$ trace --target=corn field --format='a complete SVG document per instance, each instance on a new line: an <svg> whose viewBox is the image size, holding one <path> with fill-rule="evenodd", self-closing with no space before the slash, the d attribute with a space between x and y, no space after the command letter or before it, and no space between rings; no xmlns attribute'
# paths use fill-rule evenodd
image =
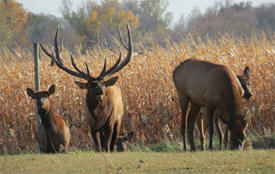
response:
<svg viewBox="0 0 275 174"><path fill-rule="evenodd" d="M181 141L180 125L181 121L180 110L172 78L172 72L179 63L189 58L197 58L227 65L237 74L242 74L244 67L249 65L251 72L251 87L252 97L248 104L253 116L247 133L262 135L275 132L275 40L268 40L265 36L244 40L230 37L226 35L214 41L212 40L202 41L191 37L181 44L171 43L165 48L159 47L156 43L151 50L144 48L144 54L134 57L126 67L116 74L120 77L117 83L122 92L125 109L121 133L126 133L132 129L135 133L133 141L140 144L156 143L165 139L171 141ZM35 102L26 95L26 87L34 88L34 73L32 49L24 50L20 47L10 51L4 50L0 57L0 136L0 153L14 153L24 151L35 151L37 146L34 135L35 127ZM79 79L71 76L54 66L49 66L51 60L41 51L40 72L40 90L47 90L51 84L56 84L56 91L52 98L54 111L63 116L70 128L71 136L70 149L90 149L94 147L84 113L84 103L86 91L78 88L74 81ZM110 67L118 58L119 50L113 52L106 49L94 49L83 55L79 53L74 54L77 65L84 70L86 61L95 77L102 69L105 57ZM64 63L70 67L70 52L65 49L62 53Z"/></svg>

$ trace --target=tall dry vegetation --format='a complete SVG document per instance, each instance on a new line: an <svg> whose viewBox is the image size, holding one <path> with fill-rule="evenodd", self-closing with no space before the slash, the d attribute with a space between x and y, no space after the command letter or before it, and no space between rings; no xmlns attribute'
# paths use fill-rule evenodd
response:
<svg viewBox="0 0 275 174"><path fill-rule="evenodd" d="M167 48L163 48L156 45L150 51L145 49L145 53L134 58L122 71L118 73L119 79L117 84L121 87L125 104L125 115L122 127L124 132L135 130L135 136L134 141L138 143L153 143L158 142L163 139L176 140L181 139L180 128L180 112L175 89L172 80L171 74L175 67L183 60L194 57L224 64L232 68L235 73L242 73L243 68L248 65L251 70L251 80L253 96L249 104L253 118L248 132L255 134L263 134L274 132L275 114L275 40L267 40L264 35L259 39L256 38L244 41L234 38L225 36L215 41L209 40L202 42L191 37L182 44L169 44ZM11 52L7 51L0 55L1 64L0 69L0 143L0 152L18 152L24 150L35 150L36 144L34 136L35 124L35 105L33 101L28 98L25 89L34 86L34 74L32 58L32 52L29 50L20 50L19 48ZM40 63L40 74L41 90L47 89L52 83L56 84L56 92L53 97L54 109L63 116L70 126L71 136L71 147L75 148L88 149L92 148L92 142L85 119L84 110L84 96L85 92L79 89L74 83L75 78L69 76L55 67L49 67L50 60L43 54ZM95 49L84 55L77 55L77 64L84 68L84 61L87 61L93 73L98 74L103 66L104 58L107 58L109 66L117 59L118 52L114 53L108 50ZM66 64L69 65L69 52L65 49L62 54Z"/></svg>

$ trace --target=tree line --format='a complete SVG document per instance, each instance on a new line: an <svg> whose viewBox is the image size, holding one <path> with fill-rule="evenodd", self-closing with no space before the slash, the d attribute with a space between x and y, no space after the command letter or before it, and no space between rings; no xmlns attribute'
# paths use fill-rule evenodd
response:
<svg viewBox="0 0 275 174"><path fill-rule="evenodd" d="M23 5L13 0L0 0L0 48L7 48L11 49L17 46L24 47L30 46L35 40L44 43L48 43L52 40L57 27L61 28L64 41L64 46L72 51L76 46L80 46L82 51L93 48L97 46L112 48L115 44L117 37L117 27L121 27L126 21L135 32L133 37L135 42L139 42L146 47L150 47L153 43L165 47L168 42L184 42L185 38L191 35L204 40L208 38L214 39L225 34L229 34L233 36L246 38L264 33L270 37L274 34L275 28L275 4L264 4L256 7L250 2L231 3L229 0L222 1L207 9L203 14L198 8L194 8L190 14L186 16L183 15L177 22L172 25L172 21L173 17L172 13L167 11L169 0L103 0L99 3L93 0L87 0L76 10L71 9L72 4L71 0L63 0L60 9L62 13L62 18L46 14L34 14L25 10Z"/></svg>

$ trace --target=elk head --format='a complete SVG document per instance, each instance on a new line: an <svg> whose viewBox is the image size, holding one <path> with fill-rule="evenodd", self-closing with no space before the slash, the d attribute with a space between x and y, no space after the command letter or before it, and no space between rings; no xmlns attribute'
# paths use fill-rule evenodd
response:
<svg viewBox="0 0 275 174"><path fill-rule="evenodd" d="M49 99L50 95L52 95L55 91L55 85L51 85L49 89L47 90L49 91L44 91L34 92L32 89L28 88L26 89L27 93L31 98L36 100L37 104L38 110L40 113L44 113L49 111L51 107L51 103Z"/></svg>
<svg viewBox="0 0 275 174"><path fill-rule="evenodd" d="M119 57L115 64L108 69L106 71L106 58L105 60L103 68L99 75L96 77L94 77L90 75L90 71L88 66L85 62L86 68L86 73L80 70L75 63L74 60L73 56L71 54L71 63L75 70L72 70L64 66L64 65L60 56L59 51L57 40L58 34L58 28L55 35L55 49L54 47L55 54L54 56L54 53L50 54L42 45L40 45L42 49L45 53L47 55L55 62L58 67L67 73L78 78L86 80L86 83L75 81L75 82L79 87L81 89L87 89L87 98L85 99L90 100L88 99L99 101L104 95L104 90L106 87L114 85L118 79L118 77L116 76L109 79L105 81L104 80L105 77L112 75L121 70L130 60L133 51L131 38L131 34L129 26L127 24L128 38L128 46L125 45L121 36L120 29L119 32L120 40L122 41L123 47L127 49L128 52L124 60L121 63L121 54L120 52Z"/></svg>
<svg viewBox="0 0 275 174"><path fill-rule="evenodd" d="M220 117L223 122L228 125L230 132L231 132L230 137L232 144L231 148L233 149L237 149L237 148L241 149L243 148L243 144L246 134L246 130L248 126L248 124L251 119L251 115L249 111L248 107L244 107L241 113L243 113L242 115L237 117L233 117L228 120L228 119L223 118L223 116Z"/></svg>
<svg viewBox="0 0 275 174"><path fill-rule="evenodd" d="M134 132L132 131L130 132L125 136L122 136L118 137L116 144L117 148L117 152L122 152L126 150L127 150L129 142L129 140L131 140L134 136Z"/></svg>
<svg viewBox="0 0 275 174"><path fill-rule="evenodd" d="M252 95L250 91L251 91L250 82L250 70L248 66L246 67L245 68L243 72L243 75L239 76L237 76L240 82L243 89L244 89L244 93L243 98L246 98L244 99L248 100L250 99Z"/></svg>
<svg viewBox="0 0 275 174"><path fill-rule="evenodd" d="M232 118L231 121L229 123L229 128L231 132L230 138L232 143L232 149L238 149L236 148L242 149L243 147L244 140L246 135L246 129L248 128L248 124L251 119L251 115L248 108L246 107L245 107L242 112L244 114L240 116L242 117Z"/></svg>
<svg viewBox="0 0 275 174"><path fill-rule="evenodd" d="M246 107L244 107L241 113L244 113L239 117L233 118L227 123L229 126L230 131L232 132L230 137L232 144L232 149L241 148L243 147L243 144L246 133L245 133L248 126L249 121L251 118L251 114L249 113L249 109ZM244 68L243 75L239 76L237 76L239 80L244 91L243 99L248 100L250 99L252 95L250 91L251 91L250 82L250 70L248 66Z"/></svg>

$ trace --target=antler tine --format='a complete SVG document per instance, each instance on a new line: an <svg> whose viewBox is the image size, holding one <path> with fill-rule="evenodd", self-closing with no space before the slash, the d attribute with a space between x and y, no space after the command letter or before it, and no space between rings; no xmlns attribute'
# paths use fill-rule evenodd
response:
<svg viewBox="0 0 275 174"><path fill-rule="evenodd" d="M79 69L74 61L74 59L72 55L70 55L71 57L71 63L76 71L77 71L84 76L88 75L90 79L94 80L95 78L91 76L90 75L89 67L88 66L86 62L85 63L86 68L87 72L87 74L82 71Z"/></svg>
<svg viewBox="0 0 275 174"><path fill-rule="evenodd" d="M99 75L98 79L102 79L107 75L113 71L120 63L121 59L121 53L120 51L119 57L115 64L102 74L101 72L100 77ZM106 58L105 61L106 63Z"/></svg>
<svg viewBox="0 0 275 174"><path fill-rule="evenodd" d="M87 62L85 62L86 70L88 75L90 76L90 73L89 68ZM92 77L92 76L91 75L91 77Z"/></svg>
<svg viewBox="0 0 275 174"><path fill-rule="evenodd" d="M103 79L104 77L104 75L106 71L106 59L105 59L103 68L100 74L97 78L98 79Z"/></svg>
<svg viewBox="0 0 275 174"><path fill-rule="evenodd" d="M127 56L125 58L118 67L115 67L114 70L109 73L110 75L115 73L121 70L124 66L128 64L131 58L133 50L131 36L130 26L129 28L128 24L126 24L128 33L128 47L126 47L128 51ZM107 73L106 74L107 76Z"/></svg>
<svg viewBox="0 0 275 174"><path fill-rule="evenodd" d="M55 60L59 62L62 66L63 65L62 61L60 57L58 45L57 39L58 35L59 29L57 28L55 36L55 45L54 43L55 47L55 50L54 48L55 52L55 57L56 59Z"/></svg>
<svg viewBox="0 0 275 174"><path fill-rule="evenodd" d="M124 42L122 38L122 36L119 26L116 28L118 28L119 36L119 38L122 44L125 49L129 49L128 48ZM127 24L127 26L128 26L128 25Z"/></svg>
<svg viewBox="0 0 275 174"><path fill-rule="evenodd" d="M54 58L53 53L51 54L48 52L46 48L45 49L41 43L40 46L45 54L52 59L51 60L50 66L53 66L55 61L54 62Z"/></svg>
<svg viewBox="0 0 275 174"><path fill-rule="evenodd" d="M117 26L119 35L119 39L123 47L127 50L128 50L128 48L125 43L123 39L122 40L122 36L119 26ZM133 52L132 55L133 53L132 57L134 57L144 54L144 52L142 51L138 52Z"/></svg>
<svg viewBox="0 0 275 174"><path fill-rule="evenodd" d="M52 57L51 56L52 59L50 65L51 66L53 66L55 63L54 53L52 49L52 55L51 53Z"/></svg>
<svg viewBox="0 0 275 174"><path fill-rule="evenodd" d="M125 43L122 37L122 35L119 27L118 25L119 38L123 46L127 51L128 49L128 48ZM133 52L132 55L133 53L132 57L134 57L144 54L144 52L142 51L140 52Z"/></svg>
<svg viewBox="0 0 275 174"><path fill-rule="evenodd" d="M62 36L61 40L61 44L60 53L62 54L63 53L64 43L64 37Z"/></svg>
<svg viewBox="0 0 275 174"><path fill-rule="evenodd" d="M83 72L78 68L77 67L71 54L71 60L73 67L78 71L76 72L70 69L63 65L61 58L59 54L58 44L57 40L58 34L58 27L55 35L55 39L54 46L55 55L52 53L51 55L40 43L40 45L42 49L46 54L48 56L55 62L58 67L67 73L73 76L87 80L95 79L89 75L89 70L87 74Z"/></svg>

